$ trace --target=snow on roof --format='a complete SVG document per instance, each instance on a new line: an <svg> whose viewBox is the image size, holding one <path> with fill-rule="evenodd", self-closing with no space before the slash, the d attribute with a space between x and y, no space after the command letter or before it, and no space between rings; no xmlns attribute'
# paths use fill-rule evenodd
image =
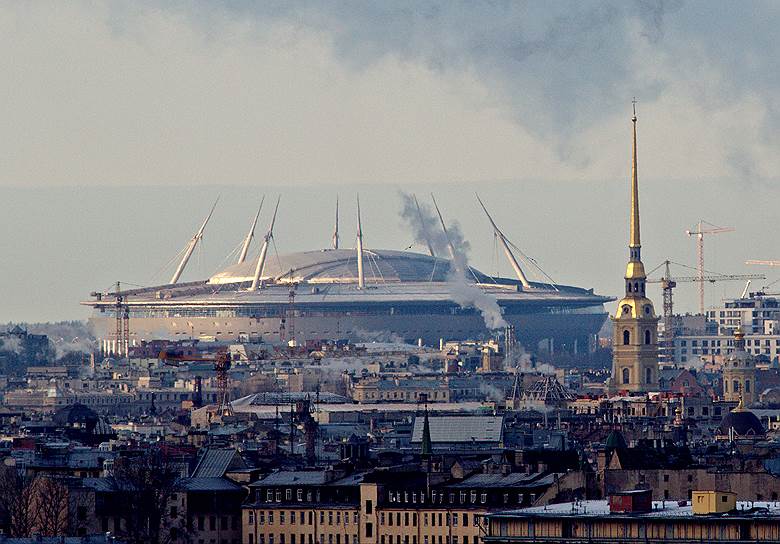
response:
<svg viewBox="0 0 780 544"><path fill-rule="evenodd" d="M562 516L595 517L610 515L609 500L585 500L581 501L544 505L501 512L492 515L498 517L516 517L545 516L558 517ZM694 515L690 500L680 502L668 500L664 501L653 501L652 511L643 513L621 514L633 517L666 518L679 518L690 517ZM756 501L738 501L736 511L728 514L713 514L719 517L762 516L780 516L780 502Z"/></svg>

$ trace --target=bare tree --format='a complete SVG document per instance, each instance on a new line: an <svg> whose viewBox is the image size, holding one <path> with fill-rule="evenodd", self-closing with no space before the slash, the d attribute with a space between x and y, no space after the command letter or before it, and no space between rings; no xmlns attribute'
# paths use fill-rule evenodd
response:
<svg viewBox="0 0 780 544"><path fill-rule="evenodd" d="M29 536L35 526L35 478L25 475L14 467L1 467L0 472L0 511L4 518L4 523L8 534L13 537L24 537Z"/></svg>
<svg viewBox="0 0 780 544"><path fill-rule="evenodd" d="M43 536L59 536L66 535L68 528L69 491L67 486L62 482L52 477L46 476L40 476L33 481L35 528L37 533Z"/></svg>
<svg viewBox="0 0 780 544"><path fill-rule="evenodd" d="M170 505L171 498L177 490L177 486L180 476L174 465L167 462L159 450L152 450L139 457L116 459L114 466L114 471L111 481L115 492L124 498L123 505L123 516L126 521L126 534L121 535L130 542L139 544L152 542L163 544L176 540L184 533L183 513L177 509L171 510Z"/></svg>

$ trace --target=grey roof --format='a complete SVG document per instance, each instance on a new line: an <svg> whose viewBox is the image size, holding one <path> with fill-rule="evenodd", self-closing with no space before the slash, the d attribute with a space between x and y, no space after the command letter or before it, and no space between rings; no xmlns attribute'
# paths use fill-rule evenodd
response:
<svg viewBox="0 0 780 544"><path fill-rule="evenodd" d="M469 477L462 481L447 487L462 488L499 487L535 487L545 484L540 481L545 480L540 473L527 474L525 473L512 473L507 475L501 474L479 474Z"/></svg>
<svg viewBox="0 0 780 544"><path fill-rule="evenodd" d="M446 384L443 383L440 378L425 379L423 378L401 378L396 381L392 379L382 379L376 382L377 387L380 389L391 390L402 389L406 388L411 389L440 388L446 387Z"/></svg>
<svg viewBox="0 0 780 544"><path fill-rule="evenodd" d="M210 448L205 451L198 462L192 474L192 478L208 478L213 477L220 478L224 475L237 453L235 449L224 449Z"/></svg>
<svg viewBox="0 0 780 544"><path fill-rule="evenodd" d="M313 402L317 400L321 403L326 404L351 403L350 399L337 394L326 392L319 392L312 391L310 392L264 392L252 394L241 398L234 402L243 405L249 404L254 405L288 405L300 401L309 400Z"/></svg>
<svg viewBox="0 0 780 544"><path fill-rule="evenodd" d="M186 491L237 491L243 489L239 485L227 479L218 477L195 477L191 478L182 478L177 485L178 488Z"/></svg>
<svg viewBox="0 0 780 544"><path fill-rule="evenodd" d="M503 434L503 416L439 416L433 417L429 416L430 435L432 443L445 443L462 442L466 443L477 442L501 442ZM422 439L423 417L415 417L411 443L420 443Z"/></svg>
<svg viewBox="0 0 780 544"><path fill-rule="evenodd" d="M328 480L328 474L324 471L282 471L269 474L266 478L249 485L256 486L268 486L291 485L324 485Z"/></svg>
<svg viewBox="0 0 780 544"><path fill-rule="evenodd" d="M107 544L106 534L99 534L97 535L70 537L57 536L51 537L43 537L39 536L31 537L7 537L0 534L0 544ZM110 541L114 544L121 544L127 541L117 538Z"/></svg>
<svg viewBox="0 0 780 544"><path fill-rule="evenodd" d="M227 479L218 477L193 477L189 478L180 478L176 484L179 489L187 491L231 491L240 490L242 487ZM117 490L117 485L113 479L109 478L82 478L80 482L82 486L101 492L111 492Z"/></svg>

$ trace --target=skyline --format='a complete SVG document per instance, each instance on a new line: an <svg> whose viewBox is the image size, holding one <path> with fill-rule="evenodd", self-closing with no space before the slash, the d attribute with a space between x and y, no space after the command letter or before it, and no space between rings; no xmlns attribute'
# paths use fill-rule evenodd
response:
<svg viewBox="0 0 780 544"><path fill-rule="evenodd" d="M72 188L0 189L3 205L0 229L15 242L0 264L0 275L5 278L0 321L41 321L88 317L88 311L77 304L93 290L109 289L117 280L143 286L168 281L173 265L153 276L185 246L220 193L220 202L205 233L203 250L196 250L182 280L205 279L219 269L219 264L240 244L262 196L283 195L274 235L279 253L330 247L336 192L340 195L341 247L355 247L354 195L360 190L365 248L404 249L413 242L413 235L401 226L399 189L416 192L424 202L434 190L447 223L458 220L471 247L469 263L489 274L513 275L503 255L494 246L491 228L474 197L475 188L506 235L558 282L593 288L600 294L619 296L622 288L628 224L628 183L627 179L599 184L514 183L392 186L365 191L366 186L342 186L328 190L276 188L211 187L188 191L173 187L141 188L88 188L74 194ZM652 183L642 178L643 255L648 272L667 258L695 267L696 257L695 241L684 234L700 217L738 228L736 232L705 240L706 269L724 273L766 273L767 281L753 281L752 291L779 278L771 268L743 265L747 258L775 258L765 237L765 220L780 192L777 188L758 201L737 186L730 192L710 192L705 184ZM697 285L681 284L675 291L676 309L693 312L697 310ZM706 285L708 305L718 301L722 296L738 296L744 286L741 281ZM266 205L258 223L258 233L265 232L271 209ZM661 300L658 286L651 283L649 294L657 305ZM754 206L754 213L744 217L736 211L746 205ZM257 256L260 236L253 243L249 258ZM52 228L51 219L58 216L63 220ZM695 275L676 268L675 275Z"/></svg>

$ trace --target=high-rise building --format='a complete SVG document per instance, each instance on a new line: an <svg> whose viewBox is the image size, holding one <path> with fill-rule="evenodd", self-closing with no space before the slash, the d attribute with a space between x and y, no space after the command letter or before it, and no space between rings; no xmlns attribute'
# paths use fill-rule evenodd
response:
<svg viewBox="0 0 780 544"><path fill-rule="evenodd" d="M629 259L625 276L625 295L618 303L616 314L612 317L613 323L613 354L612 389L632 392L644 392L658 389L658 373L657 318L652 302L646 297L646 274L641 258L640 222L637 163L637 150L636 113L635 108L632 120L633 129L630 222Z"/></svg>

